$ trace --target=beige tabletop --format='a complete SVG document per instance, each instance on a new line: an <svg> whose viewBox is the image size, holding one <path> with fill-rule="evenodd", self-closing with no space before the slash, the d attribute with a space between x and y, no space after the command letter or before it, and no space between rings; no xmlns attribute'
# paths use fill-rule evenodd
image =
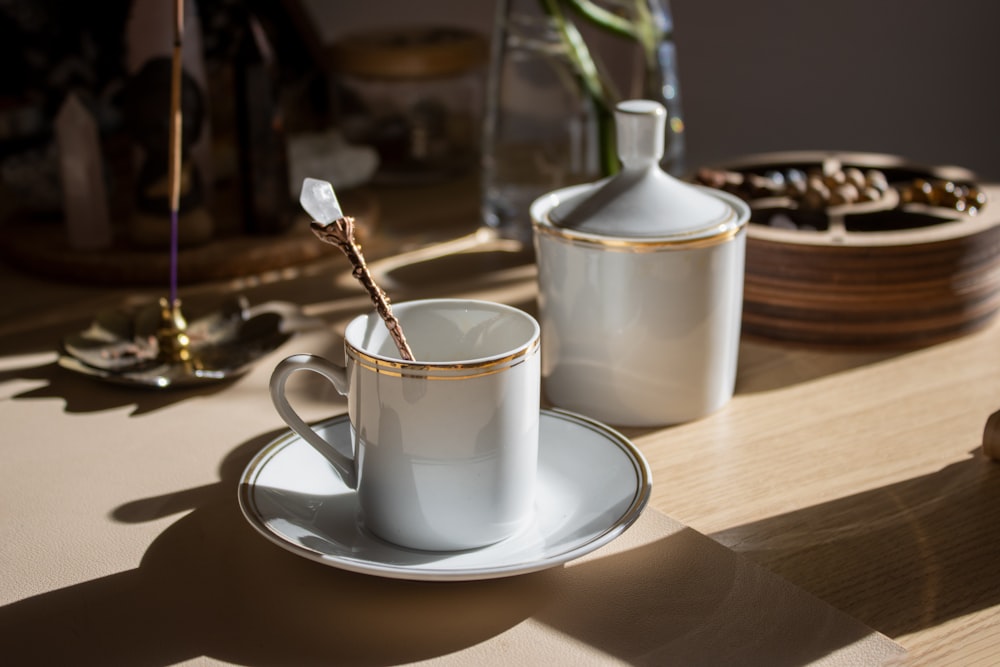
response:
<svg viewBox="0 0 1000 667"><path fill-rule="evenodd" d="M326 568L273 546L246 525L236 503L238 477L254 453L285 430L266 396L267 376L281 357L301 351L337 356L344 322L369 304L338 255L308 265L182 289L183 298L195 302L238 290L255 303L277 300L295 303L323 325L294 337L235 382L199 389L160 391L113 386L57 368L55 349L61 337L86 325L97 310L160 293L148 288L94 286L35 277L0 265L0 565L0 660L8 664L297 664L500 663L745 664L749 656L774 664L879 662L898 659L900 644L913 664L997 664L1000 654L1000 465L981 454L983 424L1000 406L1000 320L962 338L911 352L828 353L747 339L741 345L737 395L722 411L696 422L666 428L623 430L650 462L654 483L649 508L633 529L594 555L551 571L482 582L449 583L393 581ZM529 256L501 243L486 252L471 239L452 243L445 254L417 250L431 224L388 202L381 207L379 235L370 245L377 274L396 301L425 296L472 296L503 301L535 312L534 268ZM306 420L342 414L347 406L320 381L304 380L294 389ZM469 231L460 207L443 209L441 239Z"/></svg>

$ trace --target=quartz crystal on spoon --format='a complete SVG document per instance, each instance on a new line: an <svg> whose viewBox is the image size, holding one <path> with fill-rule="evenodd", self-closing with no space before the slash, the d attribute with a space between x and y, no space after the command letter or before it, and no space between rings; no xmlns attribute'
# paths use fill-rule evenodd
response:
<svg viewBox="0 0 1000 667"><path fill-rule="evenodd" d="M348 258L353 267L353 274L369 293L378 313L385 323L403 359L412 361L414 358L398 321L393 314L389 300L385 293L375 282L367 266L363 255L354 238L354 218L344 215L330 183L317 179L305 178L300 196L300 203L305 211L313 218L311 229L320 240L339 247Z"/></svg>

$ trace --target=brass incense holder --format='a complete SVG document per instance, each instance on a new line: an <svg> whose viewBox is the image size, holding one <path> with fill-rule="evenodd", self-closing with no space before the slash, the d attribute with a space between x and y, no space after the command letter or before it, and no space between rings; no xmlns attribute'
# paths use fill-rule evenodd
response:
<svg viewBox="0 0 1000 667"><path fill-rule="evenodd" d="M181 363L190 362L192 358L190 346L191 340L187 332L187 322L181 310L181 300L174 300L172 304L167 298L160 298L159 302L160 314L160 325L156 332L156 338L158 346L157 360L163 363Z"/></svg>
<svg viewBox="0 0 1000 667"><path fill-rule="evenodd" d="M88 328L64 339L60 347L59 365L72 371L120 384L156 387L187 386L233 379L245 373L253 363L285 342L297 331L315 326L317 322L304 317L295 305L278 302L267 303L251 308L243 297L235 297L189 323L177 294L178 215L181 177L181 140L182 118L180 101L184 15L182 0L174 0L174 43L172 64L168 167L168 181L171 213L169 298L160 298L158 302L131 309L121 309L100 313Z"/></svg>
<svg viewBox="0 0 1000 667"><path fill-rule="evenodd" d="M181 387L232 380L246 373L255 362L281 345L296 333L321 326L321 321L303 315L298 306L285 302L270 302L250 307L244 297L234 297L188 323L177 300L171 305L167 299L133 308L122 308L99 313L88 328L65 338L60 347L59 365L69 370L118 384L159 388Z"/></svg>

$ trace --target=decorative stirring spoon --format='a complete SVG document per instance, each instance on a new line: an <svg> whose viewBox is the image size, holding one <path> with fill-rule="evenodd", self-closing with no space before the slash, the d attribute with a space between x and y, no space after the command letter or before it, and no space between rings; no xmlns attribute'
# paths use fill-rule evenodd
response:
<svg viewBox="0 0 1000 667"><path fill-rule="evenodd" d="M388 296L375 282L354 236L354 219L343 214L331 184L325 181L305 177L300 196L300 203L307 213L312 217L311 230L321 241L340 247L353 266L353 274L369 293L378 313L385 323L403 359L413 361L414 357L398 321L392 312Z"/></svg>

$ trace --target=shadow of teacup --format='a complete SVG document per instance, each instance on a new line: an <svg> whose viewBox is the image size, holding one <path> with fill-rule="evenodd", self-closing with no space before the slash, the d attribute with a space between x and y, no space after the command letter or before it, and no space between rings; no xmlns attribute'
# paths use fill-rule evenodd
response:
<svg viewBox="0 0 1000 667"><path fill-rule="evenodd" d="M325 566L288 553L255 533L240 513L236 491L239 475L256 452L280 433L275 430L240 445L222 462L220 483L128 503L113 510L114 519L136 524L188 511L152 541L136 569L43 593L0 608L0 627L5 628L0 651L20 664L166 665L203 656L248 665L390 665L444 655L484 641L529 618L547 598L554 578L548 572L505 579L447 583L406 581L365 576Z"/></svg>

